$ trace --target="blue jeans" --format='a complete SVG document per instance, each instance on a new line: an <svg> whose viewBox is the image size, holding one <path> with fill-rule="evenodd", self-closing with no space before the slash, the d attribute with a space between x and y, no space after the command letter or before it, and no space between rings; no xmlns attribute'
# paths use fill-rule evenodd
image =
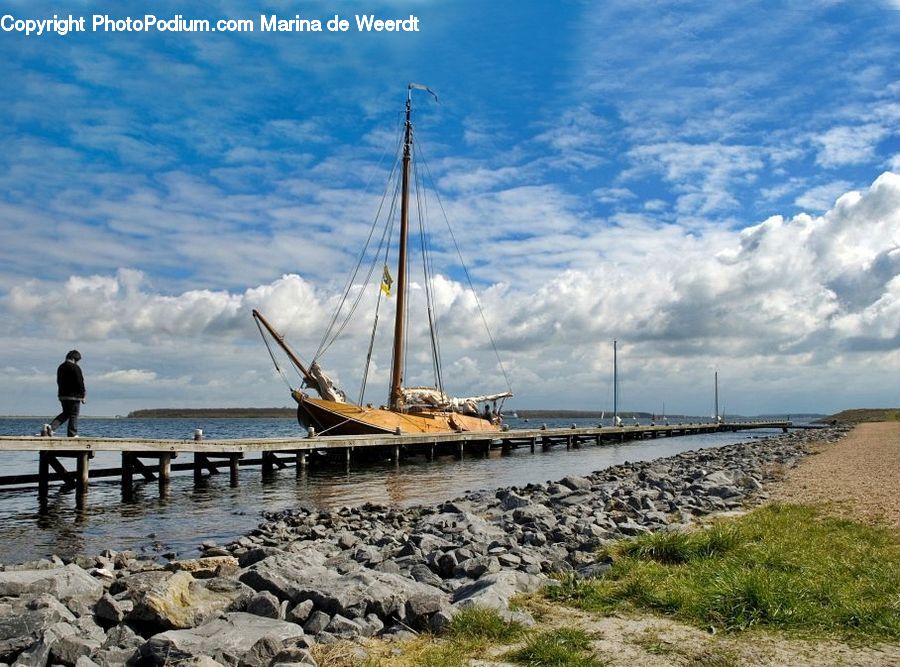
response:
<svg viewBox="0 0 900 667"><path fill-rule="evenodd" d="M54 431L62 424L68 422L67 431L67 437L73 437L77 435L78 419L80 410L81 400L59 399L62 407L62 412L54 419L50 425L51 430Z"/></svg>

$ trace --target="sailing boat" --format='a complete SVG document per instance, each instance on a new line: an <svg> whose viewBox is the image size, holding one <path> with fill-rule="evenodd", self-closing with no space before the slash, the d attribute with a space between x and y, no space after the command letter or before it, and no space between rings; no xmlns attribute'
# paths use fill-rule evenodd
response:
<svg viewBox="0 0 900 667"><path fill-rule="evenodd" d="M407 89L405 120L402 143L402 166L400 170L400 216L396 287L397 302L393 333L393 351L388 405L377 408L363 403L368 364L372 354L371 343L358 404L348 401L345 393L338 389L316 361L306 365L264 316L255 309L253 313L276 367L280 371L265 333L278 344L304 380L301 388L291 388L291 394L298 404L298 422L321 435L396 434L417 434L467 431L480 432L500 431L501 425L500 410L504 399L512 396L511 390L461 398L451 397L444 392L439 370L435 387L404 387L407 318L409 213L410 209L410 170L413 154L413 134L411 118L412 91L423 90L434 95L431 90L420 84L410 83ZM382 294L388 295L393 281L385 262L379 302ZM429 307L428 319L432 327L432 349L435 359L435 367L439 367L433 315ZM319 396L314 398L303 390L312 388ZM478 403L484 403L484 410L479 412Z"/></svg>

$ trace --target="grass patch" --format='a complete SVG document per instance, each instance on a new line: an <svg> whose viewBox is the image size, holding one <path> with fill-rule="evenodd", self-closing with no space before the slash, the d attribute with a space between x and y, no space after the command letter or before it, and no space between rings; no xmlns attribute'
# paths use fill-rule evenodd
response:
<svg viewBox="0 0 900 667"><path fill-rule="evenodd" d="M562 628L529 635L522 647L509 652L503 658L528 667L603 667L604 663L595 658L591 650L591 638L585 631L575 628Z"/></svg>
<svg viewBox="0 0 900 667"><path fill-rule="evenodd" d="M839 423L844 423L855 424L867 422L896 421L900 420L900 409L894 408L883 408L879 409L849 409L819 420L822 422L828 422L835 421Z"/></svg>
<svg viewBox="0 0 900 667"><path fill-rule="evenodd" d="M504 620L496 610L475 607L459 612L453 619L444 637L438 640L429 635L425 635L407 645L406 650L408 654L406 658L397 662L418 667L467 667L471 658L482 656L487 648L496 644L507 644L517 642L524 635L524 627L519 623Z"/></svg>
<svg viewBox="0 0 900 667"><path fill-rule="evenodd" d="M449 638L453 640L498 642L505 643L517 640L523 634L524 628L519 622L504 620L496 610L479 607L471 607L460 612L452 619L448 632Z"/></svg>
<svg viewBox="0 0 900 667"><path fill-rule="evenodd" d="M737 518L716 520L708 529L685 533L657 533L620 543L613 548L614 565L605 578L587 581L571 577L545 592L548 597L585 610L606 612L624 608L644 609L667 614L699 626L735 630L761 627L808 635L824 635L859 641L900 640L900 541L892 531L825 516L814 508L792 505L769 505Z"/></svg>

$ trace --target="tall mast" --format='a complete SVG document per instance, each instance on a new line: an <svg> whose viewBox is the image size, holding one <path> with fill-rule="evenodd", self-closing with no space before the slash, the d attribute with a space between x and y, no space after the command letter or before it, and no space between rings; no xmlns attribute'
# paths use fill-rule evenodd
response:
<svg viewBox="0 0 900 667"><path fill-rule="evenodd" d="M613 379L614 387L613 385L614 401L614 411L613 424L617 425L618 420L617 405L618 392L617 383L617 342L618 341L614 340L614 374Z"/></svg>
<svg viewBox="0 0 900 667"><path fill-rule="evenodd" d="M714 375L715 391L715 421L718 422L719 420L719 408L718 385L718 372L716 371Z"/></svg>
<svg viewBox="0 0 900 667"><path fill-rule="evenodd" d="M390 408L397 410L402 408L403 365L405 346L404 334L406 313L407 271L407 248L409 205L409 176L412 142L411 107L411 97L412 85L409 86L407 95L404 145L402 163L402 173L399 252L397 278L397 296L390 396Z"/></svg>

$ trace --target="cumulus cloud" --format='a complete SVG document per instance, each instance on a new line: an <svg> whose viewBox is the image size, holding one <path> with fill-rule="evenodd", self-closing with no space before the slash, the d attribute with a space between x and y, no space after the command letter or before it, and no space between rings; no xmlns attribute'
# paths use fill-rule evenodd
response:
<svg viewBox="0 0 900 667"><path fill-rule="evenodd" d="M824 215L774 216L738 232L710 226L700 232L675 225L660 225L640 216L623 216L617 225L597 227L590 235L559 229L560 240L603 248L605 260L558 271L521 272L521 282L496 283L480 290L479 298L460 280L440 274L435 283L433 297L447 379L458 393L504 388L502 374L480 321L486 318L520 401L596 407L609 374L608 341L619 338L635 388L634 401L651 400L649 376L667 393L695 384L714 366L752 386L752 376L776 382L788 374L818 375L826 367L845 382L847 369L869 367L868 351L883 355L876 377L897 377L900 351L900 175L887 172L866 191L844 193ZM20 323L4 332L9 342L36 335L62 349L74 341L91 349L85 360L109 365L94 378L120 396L131 388L159 386L180 389L179 402L191 402L190 391L213 404L278 404L278 396L287 396L271 369L248 313L260 308L307 358L314 352L340 295L334 285L315 284L295 273L239 292L197 290L160 295L141 273L124 269L113 275L73 276L63 283L31 281L13 286L2 303L9 320ZM376 290L363 291L359 320L323 358L323 363L354 396L368 344ZM411 285L409 382L431 382L426 320L418 307L426 302L422 284ZM370 377L370 400L379 400L391 355L380 337ZM382 332L390 331L393 299L382 302ZM37 379L36 361L15 369L18 377ZM540 264L540 248L535 244L531 260ZM364 287L351 287L351 302Z"/></svg>

